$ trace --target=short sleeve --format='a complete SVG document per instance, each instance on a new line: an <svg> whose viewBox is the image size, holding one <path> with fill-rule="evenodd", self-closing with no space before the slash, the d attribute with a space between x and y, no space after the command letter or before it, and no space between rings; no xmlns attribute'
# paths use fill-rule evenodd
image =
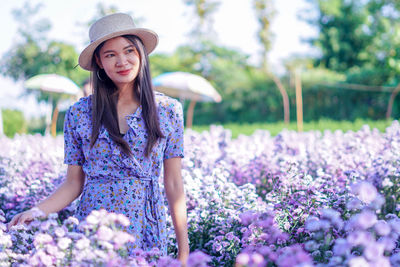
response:
<svg viewBox="0 0 400 267"><path fill-rule="evenodd" d="M64 123L64 163L71 165L78 165L82 166L85 160L82 148L82 141L81 137L77 134L76 129L77 120L74 116L72 111L75 107L71 106L66 113Z"/></svg>
<svg viewBox="0 0 400 267"><path fill-rule="evenodd" d="M184 158L184 123L182 106L180 102L175 101L170 105L169 116L169 122L171 127L171 131L167 137L166 143L166 147L164 151L164 159L172 158L175 157L179 157Z"/></svg>

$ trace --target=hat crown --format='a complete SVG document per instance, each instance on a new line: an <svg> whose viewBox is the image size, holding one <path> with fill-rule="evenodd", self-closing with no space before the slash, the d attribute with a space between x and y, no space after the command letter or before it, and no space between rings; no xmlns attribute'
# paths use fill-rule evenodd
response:
<svg viewBox="0 0 400 267"><path fill-rule="evenodd" d="M98 46L103 42L118 36L129 35L134 35L138 37L144 45L146 53L149 54L154 50L158 43L158 36L154 31L143 28L137 28L134 23L132 17L127 14L121 13L117 13L103 17L94 23L93 23L89 30L89 34L90 44L85 48L84 48L79 56L79 65L84 69L89 70L93 70L93 54Z"/></svg>
<svg viewBox="0 0 400 267"><path fill-rule="evenodd" d="M128 30L136 28L133 19L129 15L121 13L116 13L104 17L97 21L90 27L89 34L89 38L91 43L92 43L101 38L107 35L111 34L115 32Z"/></svg>

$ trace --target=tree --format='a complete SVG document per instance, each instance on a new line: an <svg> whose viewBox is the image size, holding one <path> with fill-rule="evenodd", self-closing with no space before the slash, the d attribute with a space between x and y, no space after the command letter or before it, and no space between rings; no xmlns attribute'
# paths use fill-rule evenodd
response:
<svg viewBox="0 0 400 267"><path fill-rule="evenodd" d="M306 20L311 24L317 27L319 31L318 37L310 40L312 44L319 48L321 52L320 56L316 58L315 65L346 73L348 77L348 82L358 83L372 85L380 85L384 84L393 85L399 82L397 77L400 72L400 32L399 28L400 6L399 2L394 0L368 0L364 1L352 0L308 0L313 5L317 15L313 18Z"/></svg>
<svg viewBox="0 0 400 267"><path fill-rule="evenodd" d="M19 25L18 30L19 35L16 44L2 56L2 64L0 68L0 73L13 79L14 81L25 80L35 75L47 73L54 73L65 76L80 84L87 78L88 73L79 68L75 68L77 62L78 54L73 46L62 42L52 41L47 38L47 33L51 27L50 22L46 19L37 19L36 16L42 6L41 3L33 6L27 1L23 8L12 11L14 16ZM49 93L41 91L35 93L38 101L45 101L51 104L53 108L52 113L58 114L57 104L64 95L52 95ZM26 93L34 93L31 91L26 91ZM29 29L25 25L30 25Z"/></svg>
<svg viewBox="0 0 400 267"><path fill-rule="evenodd" d="M195 38L195 42L201 42L206 40L210 40L211 37L214 32L212 15L217 9L220 3L219 1L215 0L184 0L185 4L194 8L195 19L195 23L192 32Z"/></svg>
<svg viewBox="0 0 400 267"><path fill-rule="evenodd" d="M258 31L258 38L262 47L262 62L263 68L265 73L272 78L282 96L283 101L284 113L284 119L285 123L289 123L290 119L290 113L289 100L287 92L279 78L270 71L267 57L269 51L271 47L271 43L272 35L270 28L271 21L275 13L275 11L273 7L272 0L253 0L253 4L255 9L257 19L261 28Z"/></svg>

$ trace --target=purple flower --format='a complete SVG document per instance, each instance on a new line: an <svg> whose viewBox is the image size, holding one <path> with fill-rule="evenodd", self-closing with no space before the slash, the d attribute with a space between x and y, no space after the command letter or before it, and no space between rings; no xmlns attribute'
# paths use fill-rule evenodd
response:
<svg viewBox="0 0 400 267"><path fill-rule="evenodd" d="M251 211L246 211L239 215L240 216L240 220L243 225L247 226L252 223L257 216L258 215Z"/></svg>
<svg viewBox="0 0 400 267"><path fill-rule="evenodd" d="M214 250L218 252L222 250L223 247L222 246L220 243L214 243L212 247L213 247Z"/></svg>
<svg viewBox="0 0 400 267"><path fill-rule="evenodd" d="M390 267L392 266L390 262L390 261L387 257L381 256L383 257L374 258L376 259L372 262L374 263L370 265L378 267ZM397 266L395 265L394 265L393 266Z"/></svg>
<svg viewBox="0 0 400 267"><path fill-rule="evenodd" d="M344 239L342 238L338 238L335 242L335 244L333 248L333 253L338 256L345 256L350 254L352 246Z"/></svg>
<svg viewBox="0 0 400 267"><path fill-rule="evenodd" d="M369 204L377 197L378 193L375 187L371 184L367 182L363 181L352 186L352 192L363 202L367 204Z"/></svg>
<svg viewBox="0 0 400 267"><path fill-rule="evenodd" d="M245 266L250 263L250 258L249 254L248 254L244 252L242 253L240 253L236 258L236 263L241 265Z"/></svg>
<svg viewBox="0 0 400 267"><path fill-rule="evenodd" d="M385 221L383 220L379 220L375 225L374 227L377 234L381 236L385 236L389 234L391 232L391 228L389 224Z"/></svg>
<svg viewBox="0 0 400 267"><path fill-rule="evenodd" d="M371 233L364 231L354 231L350 233L349 234L347 237L347 242L353 246L356 246L361 245L366 246L370 243L373 242L373 238L371 234Z"/></svg>
<svg viewBox="0 0 400 267"><path fill-rule="evenodd" d="M374 242L370 242L365 248L363 252L363 254L367 260L373 261L377 258L381 256L383 256L384 250L384 245L379 243Z"/></svg>
<svg viewBox="0 0 400 267"><path fill-rule="evenodd" d="M70 225L77 225L79 224L79 220L76 218L71 216L69 217L65 220L63 224L67 226Z"/></svg>
<svg viewBox="0 0 400 267"><path fill-rule="evenodd" d="M179 261L168 256L162 256L157 262L157 267L180 267L182 266L180 262L181 261Z"/></svg>
<svg viewBox="0 0 400 267"><path fill-rule="evenodd" d="M307 251L311 252L317 250L319 248L319 244L313 240L309 240L311 241L307 241L304 245L304 247Z"/></svg>
<svg viewBox="0 0 400 267"><path fill-rule="evenodd" d="M305 227L305 229L311 232L315 232L319 230L321 227L320 223L318 218L314 217L309 217L306 222Z"/></svg>
<svg viewBox="0 0 400 267"><path fill-rule="evenodd" d="M362 212L356 215L352 218L352 224L357 227L363 229L367 229L373 226L377 222L377 218L376 214L368 210L363 210Z"/></svg>
<svg viewBox="0 0 400 267"><path fill-rule="evenodd" d="M400 252L396 252L398 253L394 253L390 258L390 263L394 266L399 266L400 264Z"/></svg>
<svg viewBox="0 0 400 267"><path fill-rule="evenodd" d="M387 236L384 236L378 239L378 243L382 244L384 247L385 251L390 252L395 249L396 245L395 239L393 239Z"/></svg>
<svg viewBox="0 0 400 267"><path fill-rule="evenodd" d="M389 223L393 230L398 234L400 234L400 219L396 218L389 220Z"/></svg>
<svg viewBox="0 0 400 267"><path fill-rule="evenodd" d="M233 240L235 236L234 236L233 232L230 232L225 235L225 237L229 240L231 240L229 241Z"/></svg>
<svg viewBox="0 0 400 267"><path fill-rule="evenodd" d="M361 201L357 198L354 198L350 200L346 203L346 208L349 210L356 210L360 209L362 205Z"/></svg>
<svg viewBox="0 0 400 267"><path fill-rule="evenodd" d="M211 259L211 257L204 253L200 251L197 251L190 253L187 262L187 266L190 267L206 267L209 265L207 264Z"/></svg>

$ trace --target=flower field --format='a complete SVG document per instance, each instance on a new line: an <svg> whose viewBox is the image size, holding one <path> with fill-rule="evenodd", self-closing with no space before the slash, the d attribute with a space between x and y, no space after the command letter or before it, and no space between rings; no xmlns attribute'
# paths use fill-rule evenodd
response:
<svg viewBox="0 0 400 267"><path fill-rule="evenodd" d="M183 174L187 199L191 253L187 266L400 266L400 218L400 123L394 121L384 132L364 126L361 130L354 132L309 131L302 133L284 130L273 138L268 131L256 131L250 136L241 136L232 140L230 131L215 126L202 133L185 130L185 157L183 161ZM100 211L94 212L81 222L72 217L77 201L58 214L53 214L45 219L38 219L27 226L14 227L8 231L5 224L13 215L30 207L52 192L64 179L66 168L63 164L63 140L61 136L56 138L27 135L12 138L0 137L1 148L0 153L0 266L180 266L174 256L176 249L173 230L169 221L170 241L169 250L170 256L160 256L157 250L145 251L138 250L132 255L128 255L123 244L131 240L131 236L119 230L119 225L130 223L124 216Z"/></svg>

